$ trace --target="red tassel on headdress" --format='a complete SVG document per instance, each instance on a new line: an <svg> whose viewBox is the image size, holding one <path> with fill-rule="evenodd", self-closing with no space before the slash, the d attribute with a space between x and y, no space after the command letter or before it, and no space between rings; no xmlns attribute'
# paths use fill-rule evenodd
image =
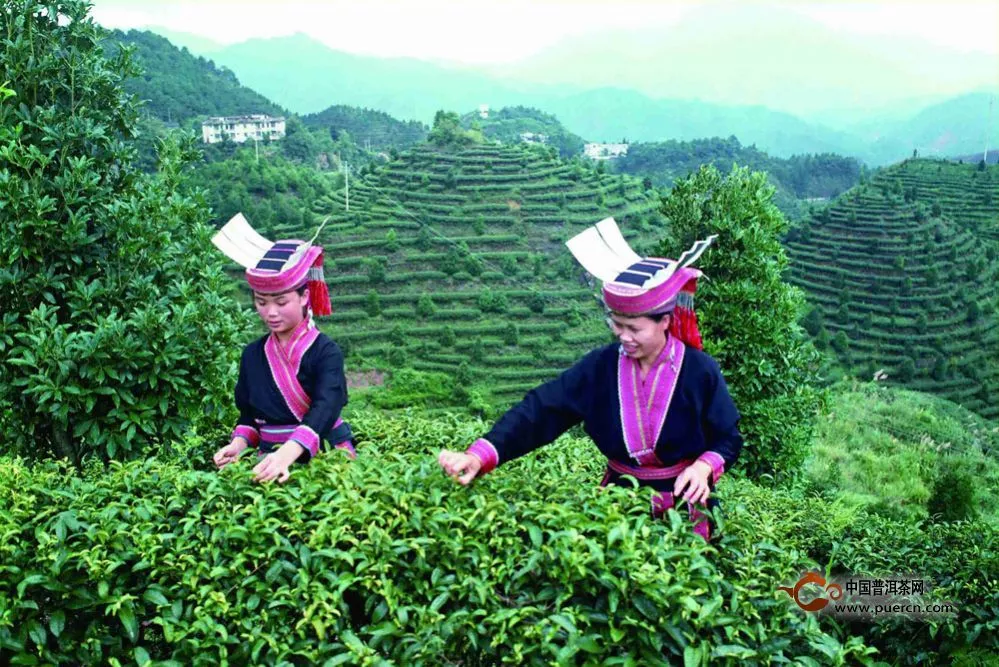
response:
<svg viewBox="0 0 999 667"><path fill-rule="evenodd" d="M692 280L686 284L677 297L677 303L673 311L670 327L670 333L687 345L698 350L703 350L703 342L699 331L696 314L694 310L693 296L696 289L696 280Z"/></svg>
<svg viewBox="0 0 999 667"><path fill-rule="evenodd" d="M332 314L332 308L328 288L325 282L323 271L323 254L320 253L310 269L308 274L309 278L307 284L310 296L310 304L312 311L315 316L327 316Z"/></svg>

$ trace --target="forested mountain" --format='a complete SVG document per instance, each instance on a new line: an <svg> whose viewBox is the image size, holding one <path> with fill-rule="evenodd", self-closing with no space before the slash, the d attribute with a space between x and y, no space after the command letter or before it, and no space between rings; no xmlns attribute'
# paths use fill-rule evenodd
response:
<svg viewBox="0 0 999 667"><path fill-rule="evenodd" d="M791 280L805 289L814 308L804 322L821 348L828 349L848 371L868 378L883 369L891 383L943 395L993 419L999 415L999 323L996 285L999 280L999 170L924 159L914 159L876 173L870 182L852 189L787 237L791 265Z"/></svg>
<svg viewBox="0 0 999 667"><path fill-rule="evenodd" d="M562 157L568 158L581 153L585 143L584 139L566 129L554 115L532 108L519 106L501 108L497 110L489 109L484 118L480 112L468 113L461 118L464 127L478 126L487 138L509 143L518 143L522 141L521 133L528 133L545 135L545 143L554 146Z"/></svg>
<svg viewBox="0 0 999 667"><path fill-rule="evenodd" d="M210 60L192 54L185 48L177 48L167 39L150 31L131 30L126 33L115 29L104 42L109 53L115 53L118 43L135 46L135 58L144 73L124 83L125 90L138 96L144 103L144 112L166 122L181 123L200 116L259 114L282 115L287 114L281 107L258 93L242 85L231 70L217 66Z"/></svg>
<svg viewBox="0 0 999 667"><path fill-rule="evenodd" d="M712 164L725 172L735 164L768 173L770 181L777 189L775 203L788 215L796 219L802 214L801 199L832 198L856 184L860 179L862 168L856 159L831 154L797 155L786 158L773 157L753 146L743 146L735 136L726 139L718 138L702 139L684 142L674 141L648 143L638 142L631 144L626 155L613 161L612 166L615 171L649 178L655 186L670 186L675 181L698 169L703 164Z"/></svg>
<svg viewBox="0 0 999 667"><path fill-rule="evenodd" d="M328 106L332 102L382 110L398 118L429 122L438 109L477 109L481 103L496 108L521 105L553 114L572 132L591 141L617 141L624 137L634 141L688 140L708 136L734 136L779 156L813 152L832 152L845 155L865 156L865 144L852 135L767 108L717 104L674 98L657 99L629 89L605 88L590 90L554 85L523 85L511 80L499 80L473 70L457 70L414 59L385 59L338 52L303 34L269 39L255 39L228 47L211 55L240 75L240 80L298 113L314 113Z"/></svg>
<svg viewBox="0 0 999 667"><path fill-rule="evenodd" d="M354 142L368 150L379 151L387 151L391 149L406 149L425 139L430 127L418 121L399 121L383 111L340 105L334 105L320 112L303 116L302 120L310 128L327 128L332 138L336 139L346 132Z"/></svg>
<svg viewBox="0 0 999 667"><path fill-rule="evenodd" d="M256 225L265 228L285 224L296 224L303 233L313 226L316 216L310 211L314 201L343 185L343 177L339 172L319 171L313 165L287 158L278 145L261 146L259 153L252 147L239 148L229 157L204 162L196 167L189 180L190 185L204 189L212 211L211 222L218 227L240 211Z"/></svg>

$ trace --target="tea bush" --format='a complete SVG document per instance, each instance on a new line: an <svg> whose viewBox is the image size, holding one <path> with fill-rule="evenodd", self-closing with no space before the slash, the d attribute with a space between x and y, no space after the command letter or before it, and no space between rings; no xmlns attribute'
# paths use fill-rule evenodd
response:
<svg viewBox="0 0 999 667"><path fill-rule="evenodd" d="M650 519L648 494L628 488L598 489L601 462L588 442L568 437L542 454L512 464L465 490L441 475L432 454L440 445L461 446L481 425L447 418L361 421L356 424L365 441L354 463L335 452L297 470L286 486L253 485L246 461L218 473L203 471L208 454L189 444L188 458L120 463L75 478L56 462L28 468L21 460L0 459L0 500L7 510L0 518L0 661L16 664L173 661L159 664L324 664L561 663L638 665L682 661L686 664L789 661L830 664L868 661L871 650L860 640L782 600L775 586L796 580L807 563L798 549L781 547L740 498L767 492L733 480L716 547L691 534L687 520L674 513L665 522Z"/></svg>

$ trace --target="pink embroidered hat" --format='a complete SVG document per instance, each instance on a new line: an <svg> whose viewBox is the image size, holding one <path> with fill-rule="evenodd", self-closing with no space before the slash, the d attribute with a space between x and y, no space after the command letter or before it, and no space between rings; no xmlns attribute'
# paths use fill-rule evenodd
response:
<svg viewBox="0 0 999 667"><path fill-rule="evenodd" d="M212 242L228 257L246 268L246 279L252 289L257 292L275 294L291 291L307 285L309 289L311 309L316 316L330 315L332 311L328 290L323 275L323 249L309 241L293 240L269 241L255 231L241 213L237 214L214 235Z"/></svg>
<svg viewBox="0 0 999 667"><path fill-rule="evenodd" d="M603 282L602 293L605 306L612 312L631 317L672 313L670 332L685 343L698 349L703 347L697 324L693 299L698 279L704 274L692 266L717 237L713 235L696 243L676 260L660 258L642 258L631 249L613 218L607 218L570 239L565 243L579 263L591 274Z"/></svg>

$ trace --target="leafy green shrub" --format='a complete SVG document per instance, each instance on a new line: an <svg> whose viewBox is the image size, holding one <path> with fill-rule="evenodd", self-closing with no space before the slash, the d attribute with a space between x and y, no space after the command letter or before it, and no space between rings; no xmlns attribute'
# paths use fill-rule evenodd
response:
<svg viewBox="0 0 999 667"><path fill-rule="evenodd" d="M940 460L938 473L934 483L934 491L932 499L933 506L938 510L934 515L943 521L955 521L976 518L977 510L975 506L975 476L973 472L964 460L951 457L945 457Z"/></svg>
<svg viewBox="0 0 999 667"><path fill-rule="evenodd" d="M656 256L676 257L695 241L716 233L720 236L698 264L709 278L699 284L697 309L707 352L718 360L742 417L740 429L748 443L738 465L754 476L794 477L800 471L814 426L814 418L822 404L821 394L816 390L818 354L797 322L805 306L801 291L784 283L781 277L789 262L779 240L789 227L787 221L771 201L774 190L764 174L736 168L726 177L710 166L675 184L673 190L662 199L661 210L670 225L670 237L662 243Z"/></svg>
<svg viewBox="0 0 999 667"><path fill-rule="evenodd" d="M766 489L738 479L726 493L740 505L735 511L759 517L758 534L785 550L800 550L823 565L831 576L861 576L869 578L907 576L926 580L930 587L926 603L954 602L958 609L957 617L920 621L897 616L843 623L841 631L863 635L866 642L880 650L879 659L891 664L947 664L976 649L994 654L999 650L999 618L995 613L999 600L999 592L993 584L999 576L999 535L994 524L969 521L934 524L895 520L851 508L839 500L825 501L815 497L802 497L793 491Z"/></svg>
<svg viewBox="0 0 999 667"><path fill-rule="evenodd" d="M507 298L505 294L501 292L494 292L488 289L484 289L480 293L477 299L477 307L484 313L505 313L509 306Z"/></svg>
<svg viewBox="0 0 999 667"><path fill-rule="evenodd" d="M136 73L128 50L106 59L99 45L107 33L86 18L87 4L77 1L48 5L27 0L6 3L2 21L7 38L0 47L0 81L13 81L14 96L0 102L0 192L3 259L0 271L0 405L11 411L4 430L5 447L32 457L60 456L78 462L85 457L131 458L168 445L197 420L213 423L228 415L235 364L250 322L234 300L223 297L231 285L221 271L222 257L211 247L207 208L201 195L181 196L182 173L196 155L191 142L167 142L161 150L159 174L143 175L135 164L133 137L139 115L136 101L122 91L122 80Z"/></svg>
<svg viewBox="0 0 999 667"><path fill-rule="evenodd" d="M820 417L805 470L806 476L814 486L852 506L869 507L878 514L908 520L951 520L969 518L980 512L985 521L996 523L999 518L999 463L991 452L999 446L999 433L992 423L961 406L941 398L874 383L851 382L833 387L830 396L828 413ZM830 468L842 471L831 478Z"/></svg>
<svg viewBox="0 0 999 667"><path fill-rule="evenodd" d="M429 294L424 293L419 296L416 308L416 313L424 318L430 318L436 310L436 307L432 299Z"/></svg>
<svg viewBox="0 0 999 667"><path fill-rule="evenodd" d="M193 449L179 462L156 460L113 465L109 471L77 479L55 464L28 469L20 461L0 460L0 494L6 510L0 518L4 557L0 582L0 650L5 660L87 664L150 659L186 664L381 663L434 664L453 662L526 664L581 663L662 664L763 664L795 658L833 664L866 660L869 651L858 638L841 634L836 625L802 613L775 588L795 580L808 564L800 551L776 540L794 529L779 511L761 516L749 508L773 493L733 479L717 549L692 534L685 518L650 519L648 493L620 487L599 489L600 461L587 441L569 438L542 455L518 461L466 491L441 475L432 454L441 446L463 446L485 425L480 422L404 418L359 421L360 457L352 463L335 451L296 471L287 486L252 484L247 461L218 473L201 471L209 454ZM819 511L810 524L822 525Z"/></svg>

